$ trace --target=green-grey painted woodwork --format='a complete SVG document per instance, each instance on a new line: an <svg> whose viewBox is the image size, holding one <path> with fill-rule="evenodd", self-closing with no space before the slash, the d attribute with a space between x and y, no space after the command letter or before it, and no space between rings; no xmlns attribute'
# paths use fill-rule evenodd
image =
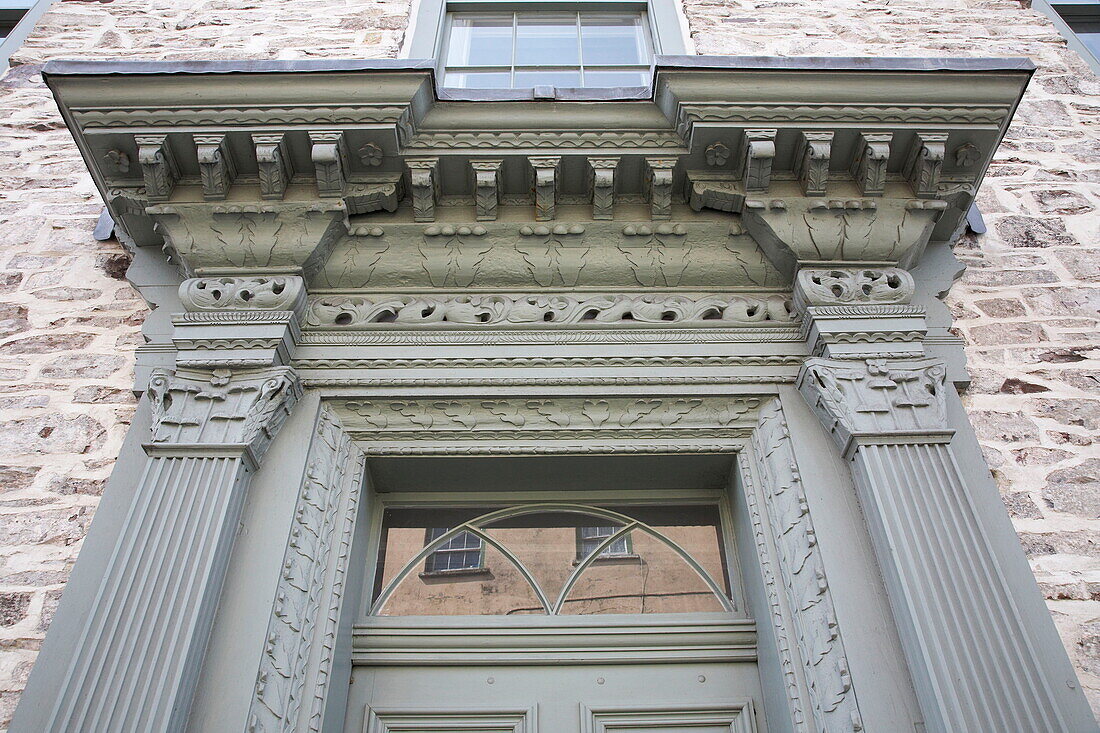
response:
<svg viewBox="0 0 1100 733"><path fill-rule="evenodd" d="M432 87L431 62L51 63L44 74L134 261L129 277L153 306L138 355L139 412L12 725L15 732L46 730L54 710L88 705L87 730L128 730L140 723L126 691L149 683L176 700L153 729L204 731L391 729L439 722L457 709L423 702L404 681L435 681L475 702L497 684L512 697L487 724L514 731L544 702L523 693L560 675L580 730L655 723L664 714L725 716L774 731L979 730L990 721L957 712L983 709L1008 729L1092 730L1094 724L954 391L967 377L946 309L937 299L960 268L949 248L1031 72L1030 65L1011 60L658 58L652 97L519 102L504 96L442 102ZM404 500L451 503L543 501L589 504L596 498L665 502L684 496L720 497L741 587L732 590L735 612L688 651L636 651L637 669L596 683L574 664L590 645L552 652L513 629L496 629L494 643L529 662L530 673L494 682L424 662L443 648L477 668L488 660L462 644L462 626L410 627L366 614L381 506L398 491ZM189 495L141 475L146 466L173 459L203 465L230 451L260 459L251 483L207 482L203 498L232 498L207 531L212 565L192 575L193 603L165 609L158 593L113 593L118 577L159 577L173 539L198 529L187 511L144 522L134 510L157 495L177 508ZM207 409L269 392L259 374L302 384L294 412ZM899 483L894 465L871 471L872 453L892 456L915 450L942 481ZM890 520L886 498L919 519L938 511L951 533ZM953 571L954 594L904 564L916 556ZM676 700L638 700L616 688L626 679L665 686ZM658 635L649 621L623 619L626 645ZM180 666L138 679L162 650L178 648ZM112 616L139 619L127 636L97 632ZM592 641L615 631L608 619L595 619L578 636ZM825 391L805 386L822 369L847 386ZM84 673L106 659L131 660L103 679ZM959 628L984 622L989 656ZM373 661L419 661L377 678ZM715 669L675 680L672 669L698 665ZM976 681L938 695L951 675ZM368 700L371 679L392 693ZM173 623L191 629L182 647Z"/></svg>

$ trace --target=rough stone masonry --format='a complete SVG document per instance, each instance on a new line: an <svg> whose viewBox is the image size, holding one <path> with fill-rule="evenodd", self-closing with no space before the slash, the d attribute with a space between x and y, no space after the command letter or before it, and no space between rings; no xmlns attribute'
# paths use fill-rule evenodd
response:
<svg viewBox="0 0 1100 733"><path fill-rule="evenodd" d="M1038 581L1095 710L1100 711L1100 283L1100 83L1044 17L1016 0L685 0L684 13L698 54L945 56L1028 56L1040 67L978 198L990 232L962 238L955 251L969 267L948 298L960 334L967 340L973 383L964 398ZM247 58L384 58L399 54L410 6L397 0L61 0L46 14L0 80L0 451L0 727L7 726L134 410L131 365L146 307L123 279L128 259L120 244L91 237L101 203L38 72L51 58L200 59Z"/></svg>

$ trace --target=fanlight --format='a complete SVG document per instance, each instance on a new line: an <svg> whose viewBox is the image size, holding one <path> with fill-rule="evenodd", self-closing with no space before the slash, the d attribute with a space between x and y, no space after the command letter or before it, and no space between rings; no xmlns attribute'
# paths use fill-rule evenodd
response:
<svg viewBox="0 0 1100 733"><path fill-rule="evenodd" d="M661 520L649 523L613 510L576 504L538 503L491 511L442 531L421 520L416 528L388 529L389 533L406 532L405 540L397 541L388 535L392 549L384 548L379 570L383 584L372 605L371 615L563 614L733 611L716 509L684 506L685 521L668 521L666 517L678 515L675 508L662 507L660 513L648 512ZM407 554L413 536L428 541L397 570L388 554ZM456 546L465 554L459 563L432 562L434 553L455 552ZM470 555L471 537L481 542L481 553ZM383 571L384 562L390 562L391 572Z"/></svg>

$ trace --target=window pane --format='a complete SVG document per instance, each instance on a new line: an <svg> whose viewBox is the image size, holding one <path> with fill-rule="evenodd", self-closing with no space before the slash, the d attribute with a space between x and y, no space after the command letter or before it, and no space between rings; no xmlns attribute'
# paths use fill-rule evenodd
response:
<svg viewBox="0 0 1100 733"><path fill-rule="evenodd" d="M446 71L444 77L443 87L452 88L481 89L502 89L511 87L511 74L507 72L458 72Z"/></svg>
<svg viewBox="0 0 1100 733"><path fill-rule="evenodd" d="M516 65L543 65L566 66L580 63L576 21L576 14L565 15L540 13L541 14L521 14L517 15ZM517 86L523 86L517 82Z"/></svg>
<svg viewBox="0 0 1100 733"><path fill-rule="evenodd" d="M526 88L543 85L567 88L581 86L581 78L579 70L573 71L521 71L517 70L515 74L514 88Z"/></svg>
<svg viewBox="0 0 1100 733"><path fill-rule="evenodd" d="M512 15L480 16L453 15L447 55L447 66L510 65L512 53Z"/></svg>
<svg viewBox="0 0 1100 733"><path fill-rule="evenodd" d="M584 72L584 87L624 87L649 86L649 72L640 70L636 71L618 70L593 70L586 68Z"/></svg>
<svg viewBox="0 0 1100 733"><path fill-rule="evenodd" d="M647 58L639 15L624 15L620 16L603 14L586 16L581 14L581 30L583 62L586 65L619 65L645 63Z"/></svg>

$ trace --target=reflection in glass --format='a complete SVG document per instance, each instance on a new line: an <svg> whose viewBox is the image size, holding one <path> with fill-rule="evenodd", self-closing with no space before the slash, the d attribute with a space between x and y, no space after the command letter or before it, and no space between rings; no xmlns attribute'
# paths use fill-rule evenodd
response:
<svg viewBox="0 0 1100 733"><path fill-rule="evenodd" d="M512 14L500 15L477 16L469 15L454 15L452 22L447 57L447 66L507 66L511 63L513 23Z"/></svg>
<svg viewBox="0 0 1100 733"><path fill-rule="evenodd" d="M604 88L615 87L627 87L648 86L649 71L611 70L595 70L586 68L584 74L584 86Z"/></svg>
<svg viewBox="0 0 1100 733"><path fill-rule="evenodd" d="M507 71L501 72L462 72L448 71L446 75L447 82L446 86L454 88L489 89L504 89L511 88L511 73Z"/></svg>
<svg viewBox="0 0 1100 733"><path fill-rule="evenodd" d="M516 70L513 85L517 88L523 88L543 85L567 88L581 86L581 76L579 71L555 71L551 70L525 71Z"/></svg>
<svg viewBox="0 0 1100 733"><path fill-rule="evenodd" d="M387 509L384 515L375 589L375 613L383 615L505 615L533 613L590 614L607 613L681 613L728 610L730 586L716 506L645 507L616 507L609 510L565 504L540 504L503 509Z"/></svg>
<svg viewBox="0 0 1100 733"><path fill-rule="evenodd" d="M518 14L516 23L515 66L545 65L562 66L580 63L577 22L577 14Z"/></svg>
<svg viewBox="0 0 1100 733"><path fill-rule="evenodd" d="M639 16L602 14L595 16L586 16L582 14L580 18L582 54L584 66L609 65L624 65L645 63L647 59L643 34Z"/></svg>

